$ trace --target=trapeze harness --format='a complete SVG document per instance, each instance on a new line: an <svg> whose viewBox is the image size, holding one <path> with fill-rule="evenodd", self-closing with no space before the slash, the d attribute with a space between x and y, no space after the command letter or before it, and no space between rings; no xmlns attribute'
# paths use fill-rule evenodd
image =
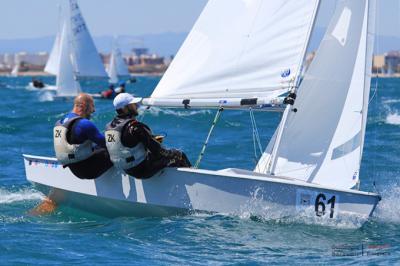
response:
<svg viewBox="0 0 400 266"><path fill-rule="evenodd" d="M91 140L87 140L81 144L69 144L67 137L74 123L79 122L77 121L83 118L79 117L74 117L68 119L65 123L61 123L61 120L57 122L53 130L54 148L56 155L57 160L64 166L82 161L88 158L92 155L93 151L93 144Z"/></svg>
<svg viewBox="0 0 400 266"><path fill-rule="evenodd" d="M123 170L127 170L137 166L146 159L147 155L147 151L144 146L140 141L136 146L132 147L127 147L123 145L121 137L123 131L128 124L136 121L131 119L126 119L114 127L112 127L111 123L107 124L105 134L106 142L106 146L110 156L110 159L113 163L116 168Z"/></svg>

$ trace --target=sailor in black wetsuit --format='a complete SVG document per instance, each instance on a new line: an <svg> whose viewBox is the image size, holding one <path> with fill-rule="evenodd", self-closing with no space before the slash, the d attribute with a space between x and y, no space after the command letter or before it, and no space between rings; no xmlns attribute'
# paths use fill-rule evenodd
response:
<svg viewBox="0 0 400 266"><path fill-rule="evenodd" d="M84 179L93 179L98 177L108 170L113 165L109 158L108 152L106 148L104 136L89 119L92 113L95 111L93 99L89 94L81 93L75 98L73 110L56 123L54 130L54 147L57 159L65 167L69 167L73 174L79 178Z"/></svg>
<svg viewBox="0 0 400 266"><path fill-rule="evenodd" d="M107 126L105 134L107 148L109 152L111 160L117 168L123 170L128 174L137 178L149 178L165 167L190 167L191 165L185 154L183 152L174 149L168 150L162 147L155 137L148 126L134 119L138 114L137 107L142 98L136 98L127 93L120 93L114 100L114 106L118 114Z"/></svg>

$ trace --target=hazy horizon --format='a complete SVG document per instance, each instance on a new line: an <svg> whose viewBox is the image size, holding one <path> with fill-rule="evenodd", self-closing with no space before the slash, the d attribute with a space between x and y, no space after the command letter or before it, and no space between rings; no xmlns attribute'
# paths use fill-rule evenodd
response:
<svg viewBox="0 0 400 266"><path fill-rule="evenodd" d="M110 35L133 35L152 34L189 32L191 28L207 2L206 0L148 0L144 1L134 0L116 0L112 1L102 0L77 0L92 35L98 37ZM38 0L32 1L20 0L6 1L2 4L3 12L0 21L0 25L12 25L12 27L0 27L0 39L19 39L52 36L56 34L58 26L59 6L60 1L48 0ZM386 0L378 1L377 28L378 35L385 36L395 36L400 37L400 0ZM326 27L329 21L337 1L327 0L322 0L315 27Z"/></svg>

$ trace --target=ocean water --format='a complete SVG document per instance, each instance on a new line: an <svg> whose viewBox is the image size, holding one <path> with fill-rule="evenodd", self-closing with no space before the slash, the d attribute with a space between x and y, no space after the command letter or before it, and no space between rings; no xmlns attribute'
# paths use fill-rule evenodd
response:
<svg viewBox="0 0 400 266"><path fill-rule="evenodd" d="M271 264L365 264L400 265L400 79L381 79L373 81L365 147L361 173L361 189L369 191L378 190L383 198L373 216L360 229L352 219L333 226L315 225L306 220L292 219L271 220L267 217L253 217L246 211L237 216L198 214L160 218L145 218L125 217L110 219L62 206L54 214L35 217L27 213L45 197L26 181L22 153L49 156L53 155L52 144L52 129L54 122L71 109L72 102L53 101L51 94L26 89L29 78L0 78L0 135L2 149L0 155L0 265L51 264L104 264L161 265L178 264L182 265ZM250 120L248 111L225 111L213 134L201 166L210 169L230 167L253 169L256 161L254 153ZM155 132L167 134L165 146L181 148L187 153L191 161L195 162L215 114L214 110L168 110L153 108L143 118ZM279 114L260 112L255 115L264 148L279 121ZM96 100L96 113L92 119L101 129L114 115L111 100ZM128 85L129 92L144 96L149 95L160 79L156 77L140 77L137 83ZM82 85L85 91L98 92L107 84L99 82L88 82ZM45 82L54 83L54 78L44 78Z"/></svg>

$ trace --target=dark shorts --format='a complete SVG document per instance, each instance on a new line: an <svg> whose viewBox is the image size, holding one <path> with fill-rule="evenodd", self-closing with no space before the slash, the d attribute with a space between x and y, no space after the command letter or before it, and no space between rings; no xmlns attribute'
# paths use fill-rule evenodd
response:
<svg viewBox="0 0 400 266"><path fill-rule="evenodd" d="M104 148L100 148L95 150L91 156L87 159L79 162L68 165L72 173L77 177L81 179L94 179L100 176L113 166L113 164L110 160L108 151Z"/></svg>

